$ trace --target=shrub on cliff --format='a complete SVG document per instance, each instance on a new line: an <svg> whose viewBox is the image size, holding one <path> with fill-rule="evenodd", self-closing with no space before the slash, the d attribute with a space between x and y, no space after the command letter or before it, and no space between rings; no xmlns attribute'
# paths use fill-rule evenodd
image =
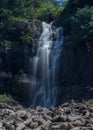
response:
<svg viewBox="0 0 93 130"><path fill-rule="evenodd" d="M51 22L52 21L56 19L63 9L63 5L62 7L58 6L57 7L54 3L50 2L43 2L43 4L42 2L40 6L37 10L37 18L43 21Z"/></svg>
<svg viewBox="0 0 93 130"><path fill-rule="evenodd" d="M9 103L9 102L13 101L12 97L10 95L6 94L0 94L0 101L3 102Z"/></svg>
<svg viewBox="0 0 93 130"><path fill-rule="evenodd" d="M85 0L68 0L65 6L58 19L56 23L56 25L61 26L65 27L64 28L64 30L65 34L69 36L69 41L66 42L65 45L70 46L72 48L76 47L82 43L86 45L88 50L92 49L93 43L92 45L93 37L92 39L93 33L93 1Z"/></svg>
<svg viewBox="0 0 93 130"><path fill-rule="evenodd" d="M76 16L72 16L71 19L71 31L70 35L71 35L70 39L73 44L71 45L73 46L77 46L79 43L84 42L85 42L88 48L91 48L88 46L91 46L93 39L93 7L89 8L91 7L85 7L81 9L78 9L76 14L74 15Z"/></svg>
<svg viewBox="0 0 93 130"><path fill-rule="evenodd" d="M8 45L8 43L12 44L10 46L12 47L16 45L18 45L18 44L15 43L20 43L19 46L20 46L21 43L21 47L25 46L24 47L31 43L32 43L33 38L32 37L32 33L31 26L29 26L27 22L26 23L24 19L16 18L12 16L10 17L8 17L8 18L5 22L1 21L0 24L0 45L2 45L6 42L4 42L5 40Z"/></svg>

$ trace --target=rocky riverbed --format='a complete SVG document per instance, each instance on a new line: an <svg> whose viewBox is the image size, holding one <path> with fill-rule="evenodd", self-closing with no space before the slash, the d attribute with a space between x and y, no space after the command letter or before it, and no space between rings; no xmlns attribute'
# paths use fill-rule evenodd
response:
<svg viewBox="0 0 93 130"><path fill-rule="evenodd" d="M16 102L8 103L10 104L0 102L0 130L93 130L93 107L88 105L86 105L83 103L79 103L73 102L69 103L65 103L57 107L48 109L46 108L39 107L39 106L35 109L29 108L25 108L17 103Z"/></svg>

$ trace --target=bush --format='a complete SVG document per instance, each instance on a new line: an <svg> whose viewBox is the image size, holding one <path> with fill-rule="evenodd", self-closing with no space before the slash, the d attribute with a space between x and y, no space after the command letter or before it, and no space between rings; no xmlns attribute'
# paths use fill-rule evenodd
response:
<svg viewBox="0 0 93 130"><path fill-rule="evenodd" d="M19 70L19 76L22 76L24 73L25 75L24 70L20 69L22 70Z"/></svg>
<svg viewBox="0 0 93 130"><path fill-rule="evenodd" d="M0 101L5 102L9 102L13 101L12 97L10 95L6 94L1 94L0 97Z"/></svg>
<svg viewBox="0 0 93 130"><path fill-rule="evenodd" d="M93 106L93 99L89 99L87 100L82 101L87 105L92 106Z"/></svg>
<svg viewBox="0 0 93 130"><path fill-rule="evenodd" d="M72 46L78 46L79 44L80 43L85 42L88 46L89 49L89 44L86 43L92 43L93 39L93 7L89 8L91 7L85 7L81 9L78 9L76 14L74 15L76 16L72 16L71 19L71 32L70 36L71 35L70 39L73 44Z"/></svg>
<svg viewBox="0 0 93 130"><path fill-rule="evenodd" d="M37 10L37 18L43 21L51 22L51 21L55 20L63 9L63 7L59 7L54 4L51 2L43 2Z"/></svg>

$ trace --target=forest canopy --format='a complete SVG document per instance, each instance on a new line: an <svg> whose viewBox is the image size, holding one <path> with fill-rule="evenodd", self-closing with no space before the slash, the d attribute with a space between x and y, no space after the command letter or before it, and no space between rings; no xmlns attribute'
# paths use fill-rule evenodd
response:
<svg viewBox="0 0 93 130"><path fill-rule="evenodd" d="M72 46L77 46L79 42L86 41L91 42L92 38L93 20L93 2L88 0L14 0L1 0L0 3L0 45L10 47L12 41L18 41L22 43L24 43L20 45L25 45L33 43L34 39L31 33L32 27L26 29L30 31L23 30L24 33L20 32L20 35L18 35L18 33L16 31L17 26L22 22L26 21L37 20L44 21L50 23L51 21L55 21L55 26L63 26L64 28L64 32L71 37L70 38L70 42ZM17 35L16 39L15 36L15 35ZM86 32L87 30L87 34Z"/></svg>
<svg viewBox="0 0 93 130"><path fill-rule="evenodd" d="M6 12L7 15L8 12L12 12L10 13L15 17L19 17L29 19L41 19L41 16L44 17L42 16L46 14L48 16L46 16L47 18L50 13L51 17L55 17L53 18L58 17L56 16L60 13L58 12L63 8L59 7L57 6L59 6L58 3L60 3L54 0L14 0L16 1L12 0L1 0L0 3L0 14L4 15L3 13ZM2 8L4 11L5 12L2 12Z"/></svg>
<svg viewBox="0 0 93 130"><path fill-rule="evenodd" d="M21 43L21 47L23 47L25 44L26 46L33 43L34 39L33 35L32 34L32 28L31 26L23 29L19 31L16 30L18 30L18 26L23 22L37 20L43 21L50 22L56 19L62 11L63 10L63 6L61 6L58 4L60 3L55 0L0 0L0 46L4 48L11 48L12 45L16 45L16 41L18 44L18 42Z"/></svg>

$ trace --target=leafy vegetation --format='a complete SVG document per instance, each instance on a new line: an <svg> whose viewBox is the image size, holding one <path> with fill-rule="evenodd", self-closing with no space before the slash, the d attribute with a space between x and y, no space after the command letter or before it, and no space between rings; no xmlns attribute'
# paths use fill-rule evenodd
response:
<svg viewBox="0 0 93 130"><path fill-rule="evenodd" d="M6 94L1 94L0 97L0 101L7 102L5 103L13 101L12 97L10 95Z"/></svg>
<svg viewBox="0 0 93 130"><path fill-rule="evenodd" d="M93 42L93 36L92 38L93 34L93 7L89 8L90 7L85 7L81 9L78 9L76 14L74 15L76 16L72 16L71 19L71 23L72 27L71 25L72 29L71 34L71 39L72 43L75 43L75 46L82 42L85 42L87 46L87 48L90 48L91 44L92 40Z"/></svg>
<svg viewBox="0 0 93 130"><path fill-rule="evenodd" d="M30 46L32 47L36 36L34 36L33 32L32 25L28 26L26 23L29 21L34 20L36 19L45 21L50 22L56 19L60 13L63 9L63 7L59 7L56 1L54 0L19 0L1 0L0 3L0 47L2 47L4 49L16 48L20 48L21 47L22 49L26 47L26 48Z"/></svg>
<svg viewBox="0 0 93 130"><path fill-rule="evenodd" d="M89 106L93 106L93 99L90 99L82 101L87 105Z"/></svg>
<svg viewBox="0 0 93 130"><path fill-rule="evenodd" d="M37 11L37 18L43 21L45 21L50 22L56 19L57 19L58 15L60 14L63 9L63 7L55 6L56 5L51 2L47 2L49 3L45 2L41 4Z"/></svg>
<svg viewBox="0 0 93 130"><path fill-rule="evenodd" d="M88 51L92 48L93 44L92 43L93 39L92 35L93 37L93 2L88 0L79 0L71 1L73 0L68 0L68 1L60 15L58 19L56 24L59 24L60 26L64 26L64 28L66 35L69 35L69 41L65 43L67 44L65 45L72 47L70 48L75 48L81 44L82 43L86 45L88 49Z"/></svg>
<svg viewBox="0 0 93 130"><path fill-rule="evenodd" d="M36 37L37 36L33 35L33 30L32 26L33 25L29 26L24 25L24 21L25 22L37 19L43 21L51 22L52 21L57 21L56 24L58 26L64 26L65 33L70 36L69 42L67 44L72 46L70 47L76 47L82 42L86 42L87 47L90 48L91 45L90 44L93 39L92 37L93 33L93 6L92 8L93 3L93 2L92 2L88 0L79 0L71 1L73 0L68 0L64 6L60 6L56 0L27 0L14 0L16 1L10 0L1 0L0 3L0 47L4 48L2 49L15 48L25 49L29 48L30 45L32 49L33 45ZM22 26L22 27L19 26L23 25Z"/></svg>

